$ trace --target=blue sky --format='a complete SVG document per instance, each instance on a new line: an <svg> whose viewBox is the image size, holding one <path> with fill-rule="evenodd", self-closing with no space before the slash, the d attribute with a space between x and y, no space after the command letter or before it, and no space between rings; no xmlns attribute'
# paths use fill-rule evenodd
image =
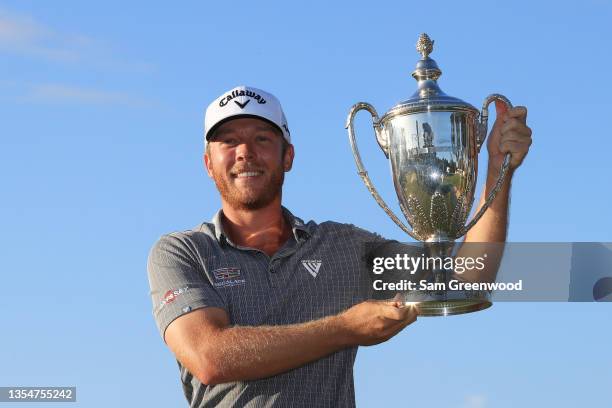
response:
<svg viewBox="0 0 612 408"><path fill-rule="evenodd" d="M210 218L219 206L218 194L201 166L203 110L218 94L240 83L267 89L283 101L296 147L295 167L286 179L284 204L303 219L347 221L395 239L406 238L375 203L357 175L343 125L349 108L355 101L368 100L382 113L412 94L416 85L410 75L419 56L413 48L419 33L426 32L437 42L432 56L442 69L441 89L479 107L488 93L502 92L517 105L527 105L535 144L514 179L509 240L520 242L612 241L609 122L612 58L610 51L612 4L607 0L576 2L398 2L228 2L224 5L190 1L174 7L148 2L69 2L3 1L0 5L0 230L0 291L0 385L77 385L79 402L72 407L179 406L183 403L176 364L158 336L151 314L145 266L148 249L161 234L188 228ZM480 313L446 318L424 318L385 345L360 349L355 371L358 406L443 404L459 408L534 406L601 406L608 402L612 378L610 304L505 303ZM356 120L362 155L381 194L397 209L387 163L374 142L366 114Z"/></svg>

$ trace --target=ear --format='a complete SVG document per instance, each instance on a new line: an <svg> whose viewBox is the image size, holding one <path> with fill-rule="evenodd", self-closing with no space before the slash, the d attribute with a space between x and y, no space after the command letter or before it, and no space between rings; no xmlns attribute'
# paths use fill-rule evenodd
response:
<svg viewBox="0 0 612 408"><path fill-rule="evenodd" d="M291 144L289 144L286 149L284 154L283 161L284 171L287 172L291 170L294 158L294 146Z"/></svg>
<svg viewBox="0 0 612 408"><path fill-rule="evenodd" d="M204 165L206 169L207 173L210 178L213 178L212 171L212 167L211 160L208 153L206 152L205 152L203 157Z"/></svg>

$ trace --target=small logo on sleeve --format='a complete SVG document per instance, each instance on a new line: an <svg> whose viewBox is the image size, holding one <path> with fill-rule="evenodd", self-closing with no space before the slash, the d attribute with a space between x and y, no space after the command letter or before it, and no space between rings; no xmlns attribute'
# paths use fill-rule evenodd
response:
<svg viewBox="0 0 612 408"><path fill-rule="evenodd" d="M316 278L319 272L322 262L321 260L301 260L302 264L307 271L314 277L312 278Z"/></svg>
<svg viewBox="0 0 612 408"><path fill-rule="evenodd" d="M234 286L246 284L246 280L242 277L240 269L236 267L223 267L225 268L214 269L213 274L215 281L213 285L217 288L229 287Z"/></svg>
<svg viewBox="0 0 612 408"><path fill-rule="evenodd" d="M189 286L186 286L182 288L168 290L164 295L159 305L159 309L161 310L164 306L175 301L177 297L178 297L183 294L188 290L189 290Z"/></svg>

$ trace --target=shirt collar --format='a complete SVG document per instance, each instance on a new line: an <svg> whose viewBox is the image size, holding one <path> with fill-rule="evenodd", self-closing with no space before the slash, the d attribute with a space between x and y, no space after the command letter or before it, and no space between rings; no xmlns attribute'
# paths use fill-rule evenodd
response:
<svg viewBox="0 0 612 408"><path fill-rule="evenodd" d="M289 210L284 207L282 207L283 214L286 220L288 220L291 226L293 234L297 242L308 239L312 233L310 225L304 223L302 219L293 215Z"/></svg>
<svg viewBox="0 0 612 408"><path fill-rule="evenodd" d="M290 223L295 240L298 242L308 239L312 233L310 225L304 223L303 220L293 215L289 210L281 206L284 218ZM214 230L215 236L219 243L231 242L223 229L222 219L223 215L222 209L219 209L213 217L211 221L214 226Z"/></svg>
<svg viewBox="0 0 612 408"><path fill-rule="evenodd" d="M219 209L213 217L211 221L211 222L214 226L214 230L215 236L217 240L219 243L223 243L225 239L225 234L223 230L222 221L221 221L223 214L222 209Z"/></svg>

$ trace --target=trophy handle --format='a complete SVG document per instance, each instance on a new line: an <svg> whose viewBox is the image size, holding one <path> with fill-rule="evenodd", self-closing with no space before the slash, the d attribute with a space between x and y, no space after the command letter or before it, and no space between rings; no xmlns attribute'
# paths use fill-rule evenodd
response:
<svg viewBox="0 0 612 408"><path fill-rule="evenodd" d="M375 109L371 104L364 102L357 102L350 110L345 127L348 131L349 135L349 140L359 174L369 191L379 205L392 220L405 232L414 239L419 240L416 236L393 212L386 204L375 188L368 175L362 162L357 146L353 126L353 120L356 113L360 110L367 110L372 116L375 133L377 142L388 159L389 151L388 141L382 131L382 127L379 118Z"/></svg>
<svg viewBox="0 0 612 408"><path fill-rule="evenodd" d="M494 199L502 185L510 165L511 154L506 152L501 168L499 177L494 187L487 197L485 203L473 218L457 235L458 238L464 235L479 221ZM488 128L488 107L492 101L498 100L504 103L510 110L513 106L508 98L500 94L491 94L485 98L480 118L481 120L478 127L477 144L478 153L479 152L487 136Z"/></svg>

